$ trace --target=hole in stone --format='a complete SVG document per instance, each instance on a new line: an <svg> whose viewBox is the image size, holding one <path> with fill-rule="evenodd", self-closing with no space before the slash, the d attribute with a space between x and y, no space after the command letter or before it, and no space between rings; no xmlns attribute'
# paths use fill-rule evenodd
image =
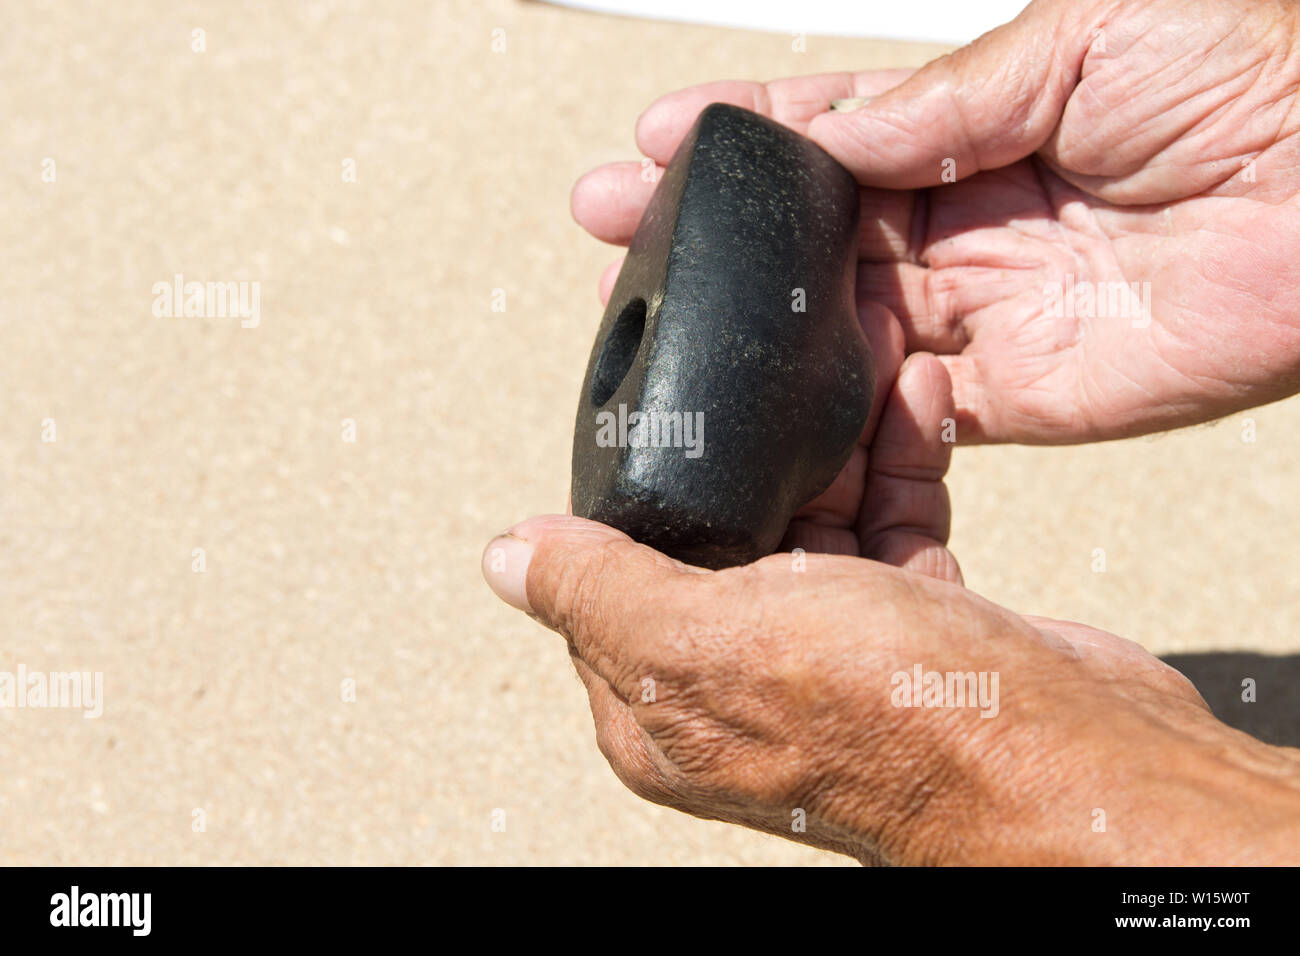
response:
<svg viewBox="0 0 1300 956"><path fill-rule="evenodd" d="M618 315L603 345L593 374L590 399L595 407L603 406L613 395L631 368L643 337L646 317L646 304L643 298L636 298L629 302Z"/></svg>

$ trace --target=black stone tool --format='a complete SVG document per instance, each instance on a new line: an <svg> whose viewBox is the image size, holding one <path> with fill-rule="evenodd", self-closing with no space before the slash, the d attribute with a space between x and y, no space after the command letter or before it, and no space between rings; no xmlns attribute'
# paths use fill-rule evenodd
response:
<svg viewBox="0 0 1300 956"><path fill-rule="evenodd" d="M705 109L669 164L640 222L603 317L587 370L576 419L572 464L572 512L624 530L631 537L690 564L716 569L750 562L776 550L795 511L825 490L846 463L865 426L873 398L874 361L856 315L855 284L859 194L852 175L812 141L753 112L715 103Z"/></svg>

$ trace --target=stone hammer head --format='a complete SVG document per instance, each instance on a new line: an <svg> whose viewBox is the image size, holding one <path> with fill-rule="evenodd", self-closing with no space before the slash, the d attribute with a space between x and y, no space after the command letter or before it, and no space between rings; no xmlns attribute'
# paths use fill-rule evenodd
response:
<svg viewBox="0 0 1300 956"><path fill-rule="evenodd" d="M616 527L637 540L688 563L713 569L747 563L776 550L795 511L826 489L845 464L866 425L874 390L874 360L856 314L855 293L859 192L852 175L812 141L762 116L733 106L715 103L705 109L676 152L642 217L600 325L584 381L576 418L572 463L572 512Z"/></svg>

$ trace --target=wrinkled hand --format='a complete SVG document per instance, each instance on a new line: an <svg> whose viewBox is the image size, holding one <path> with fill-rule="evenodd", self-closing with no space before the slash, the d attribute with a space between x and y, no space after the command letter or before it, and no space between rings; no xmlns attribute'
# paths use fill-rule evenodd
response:
<svg viewBox="0 0 1300 956"><path fill-rule="evenodd" d="M569 516L529 519L488 544L482 569L497 595L564 635L591 702L599 746L620 778L642 797L701 816L738 823L875 862L1086 863L1295 862L1300 840L1300 755L1232 731L1214 718L1188 681L1133 643L1080 625L1020 617L966 591L945 544L948 521L942 420L954 415L966 440L1069 442L1110 438L1200 421L1300 389L1300 279L1294 108L1300 74L1294 5L1246 0L1123 2L1039 0L1013 23L912 75L877 73L702 86L663 98L640 119L637 142L653 163L665 164L702 107L717 100L755 109L810 135L850 168L864 187L858 314L878 360L880 390L860 447L830 489L796 516L784 546L805 548L716 573L680 564L602 525ZM639 164L616 164L589 173L573 190L574 217L597 237L626 245L655 186ZM1046 309L1047 290L1071 284L1151 282L1150 314L1103 318ZM981 675L990 697L974 706L920 706L898 681L916 671ZM876 97L855 113L827 114L832 98ZM601 279L602 299L612 287L617 265Z"/></svg>
<svg viewBox="0 0 1300 956"><path fill-rule="evenodd" d="M623 783L646 799L707 818L729 821L873 862L1146 863L1280 861L1300 849L1300 765L1295 752L1269 747L1217 722L1187 680L1133 643L1078 625L1023 619L950 582L847 556L777 554L740 568L709 572L676 562L603 525L566 515L530 519L488 544L483 573L500 596L564 635L590 698L598 745ZM977 706L905 707L897 674L912 675L917 664L925 671L983 673L987 693Z"/></svg>
<svg viewBox="0 0 1300 956"><path fill-rule="evenodd" d="M654 163L665 164L703 105L718 100L757 110L809 135L846 165L864 186L858 299L864 311L885 307L902 322L907 349L937 352L951 373L961 441L1080 442L1121 437L1199 422L1300 391L1300 58L1297 4L1255 0L1038 0L1012 22L918 71L824 75L768 83L724 82L689 89L661 99L641 117L638 145ZM571 205L578 221L598 238L626 245L654 186L637 163L598 168L577 183ZM853 113L827 113L832 98L875 97ZM1095 293L1121 305L1123 315L1103 317ZM1121 283L1138 293L1126 303L1116 298Z"/></svg>

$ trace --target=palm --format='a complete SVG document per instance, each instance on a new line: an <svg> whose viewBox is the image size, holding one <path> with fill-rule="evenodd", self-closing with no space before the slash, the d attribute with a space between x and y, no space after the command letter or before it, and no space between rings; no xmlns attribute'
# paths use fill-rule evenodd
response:
<svg viewBox="0 0 1300 956"><path fill-rule="evenodd" d="M943 353L953 377L964 438L1034 441L1124 437L1187 422L1189 408L1226 412L1240 406L1245 392L1252 403L1288 394L1296 326L1285 317L1299 313L1300 272L1285 250L1296 248L1290 241L1262 244L1259 240L1300 231L1300 213L1290 205L1268 206L1248 196L1203 195L1171 203L1125 206L1109 204L1063 179L1043 157L1034 157L925 192L927 222L913 263L868 263L861 269L863 292L894 309L908 330L909 345Z"/></svg>
<svg viewBox="0 0 1300 956"><path fill-rule="evenodd" d="M1206 419L1285 396L1300 387L1300 268L1293 251L1300 246L1300 68L1292 8L1246 0L1167 0L1126 4L1038 0L1017 21L915 74L886 71L804 77L767 83L723 82L687 89L663 98L641 118L637 141L649 158L664 164L703 105L720 100L763 112L818 141L875 188L862 189L864 227L858 299L887 307L902 325L907 351L937 352L952 376L960 440L1062 443L1121 437ZM636 164L615 164L592 172L574 192L574 214L595 236L625 244L652 189ZM1121 283L1149 291L1150 313L1102 316L1096 305L1053 313L1046 307L1050 285L1113 296ZM826 112L831 99L874 96L869 109L837 117ZM955 163L956 183L939 177L944 157Z"/></svg>

